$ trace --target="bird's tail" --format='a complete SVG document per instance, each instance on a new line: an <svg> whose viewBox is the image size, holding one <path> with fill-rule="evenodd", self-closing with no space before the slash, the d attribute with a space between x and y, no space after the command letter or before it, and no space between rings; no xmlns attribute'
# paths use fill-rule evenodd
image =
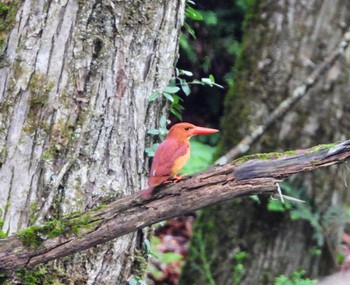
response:
<svg viewBox="0 0 350 285"><path fill-rule="evenodd" d="M153 191L155 187L156 186L149 186L149 187L141 191L141 192L140 196L142 200L147 200L151 198L153 193Z"/></svg>
<svg viewBox="0 0 350 285"><path fill-rule="evenodd" d="M142 190L140 195L142 200L146 200L150 199L154 192L155 187L156 187L166 182L166 181L169 177L169 175L165 176L153 176L149 177L148 182L149 187L143 190Z"/></svg>

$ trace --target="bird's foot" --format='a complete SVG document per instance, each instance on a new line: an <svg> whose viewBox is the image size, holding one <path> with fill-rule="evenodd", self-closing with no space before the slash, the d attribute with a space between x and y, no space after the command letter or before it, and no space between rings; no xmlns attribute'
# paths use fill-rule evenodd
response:
<svg viewBox="0 0 350 285"><path fill-rule="evenodd" d="M177 176L177 175L170 178L168 179L170 180L163 181L162 184L176 183L182 179L182 178L186 176L187 175L183 175Z"/></svg>
<svg viewBox="0 0 350 285"><path fill-rule="evenodd" d="M172 177L174 178L174 181L172 182L176 183L182 179L182 178L186 176L187 175L179 175L181 176L176 176Z"/></svg>

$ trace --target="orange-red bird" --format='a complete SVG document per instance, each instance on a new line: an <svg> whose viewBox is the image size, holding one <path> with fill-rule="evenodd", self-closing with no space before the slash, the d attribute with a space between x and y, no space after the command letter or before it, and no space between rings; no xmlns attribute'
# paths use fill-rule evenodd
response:
<svg viewBox="0 0 350 285"><path fill-rule="evenodd" d="M190 146L189 139L195 135L203 135L217 133L220 130L208 128L199 127L189 123L177 123L170 129L165 141L160 144L154 156L148 182L148 188L141 193L142 199L147 199L151 197L154 187L171 179L179 180L182 178L177 176L180 170L184 167L190 156Z"/></svg>

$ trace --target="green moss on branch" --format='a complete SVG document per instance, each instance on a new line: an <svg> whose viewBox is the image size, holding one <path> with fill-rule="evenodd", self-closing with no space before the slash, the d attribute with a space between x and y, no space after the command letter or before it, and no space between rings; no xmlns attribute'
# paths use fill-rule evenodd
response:
<svg viewBox="0 0 350 285"><path fill-rule="evenodd" d="M66 219L50 221L43 225L35 225L27 228L17 233L18 236L24 246L32 248L36 248L40 246L45 240L49 239L53 239L59 236L63 236L78 235L82 229L87 229L92 228L95 224L95 222L91 221L91 215L88 213L73 219L66 218Z"/></svg>

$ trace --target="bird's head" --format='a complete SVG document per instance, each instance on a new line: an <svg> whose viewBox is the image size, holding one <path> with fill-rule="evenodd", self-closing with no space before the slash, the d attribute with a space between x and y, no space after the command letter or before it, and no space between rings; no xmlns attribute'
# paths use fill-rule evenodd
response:
<svg viewBox="0 0 350 285"><path fill-rule="evenodd" d="M168 134L167 138L172 137L170 138L175 138L181 141L185 141L189 139L191 137L197 135L203 135L212 134L217 132L220 130L210 128L200 127L194 125L189 123L178 123L171 127Z"/></svg>

